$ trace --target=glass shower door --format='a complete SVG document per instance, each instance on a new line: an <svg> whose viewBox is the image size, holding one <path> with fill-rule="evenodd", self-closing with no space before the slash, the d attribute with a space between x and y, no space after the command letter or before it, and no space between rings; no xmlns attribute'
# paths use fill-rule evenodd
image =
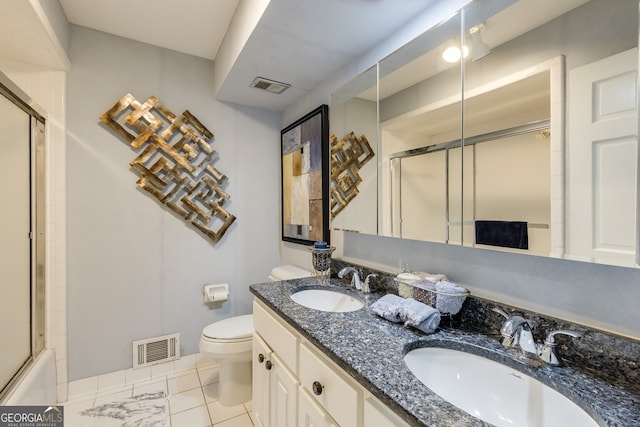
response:
<svg viewBox="0 0 640 427"><path fill-rule="evenodd" d="M2 200L2 209L0 209L0 344L0 391L2 391L31 356L32 343L31 314L31 229L31 166L32 162L31 143L31 116L5 97L0 95L0 196Z"/></svg>

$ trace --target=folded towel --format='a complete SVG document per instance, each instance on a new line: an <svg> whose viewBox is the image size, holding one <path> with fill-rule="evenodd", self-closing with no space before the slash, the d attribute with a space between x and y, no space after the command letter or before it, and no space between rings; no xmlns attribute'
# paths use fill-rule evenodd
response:
<svg viewBox="0 0 640 427"><path fill-rule="evenodd" d="M466 288L451 282L443 281L441 282L437 282L435 286L437 292L436 299L436 303L435 307L442 313L457 314L460 310L468 292ZM457 294L465 294L459 296Z"/></svg>
<svg viewBox="0 0 640 427"><path fill-rule="evenodd" d="M441 317L440 312L436 309L411 298L404 300L400 307L399 313L400 317L404 322L404 326L411 326L426 333L433 333L439 325Z"/></svg>
<svg viewBox="0 0 640 427"><path fill-rule="evenodd" d="M414 272L413 274L417 276L422 279L425 279L430 280L434 282L439 281L444 281L448 280L446 276L443 274L434 274L423 272Z"/></svg>
<svg viewBox="0 0 640 427"><path fill-rule="evenodd" d="M400 306L405 300L397 295L391 294L387 294L382 297L375 302L371 306L371 310L376 314L390 321L396 323L400 323L401 319L399 315Z"/></svg>

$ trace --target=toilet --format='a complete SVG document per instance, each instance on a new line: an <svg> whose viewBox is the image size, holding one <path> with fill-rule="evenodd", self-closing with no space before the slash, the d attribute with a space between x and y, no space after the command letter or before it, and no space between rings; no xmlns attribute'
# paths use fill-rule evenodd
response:
<svg viewBox="0 0 640 427"><path fill-rule="evenodd" d="M249 314L232 317L210 324L202 330L199 346L200 352L208 354L219 363L219 376L218 393L219 403L223 406L234 406L251 400L252 396L251 386L252 382L251 374L253 325L253 316ZM273 268L268 278L272 281L285 280L312 276L310 272L292 265L285 265Z"/></svg>
<svg viewBox="0 0 640 427"><path fill-rule="evenodd" d="M281 265L273 268L269 276L269 280L272 281L288 280L301 278L313 276L311 272L296 266L292 265Z"/></svg>

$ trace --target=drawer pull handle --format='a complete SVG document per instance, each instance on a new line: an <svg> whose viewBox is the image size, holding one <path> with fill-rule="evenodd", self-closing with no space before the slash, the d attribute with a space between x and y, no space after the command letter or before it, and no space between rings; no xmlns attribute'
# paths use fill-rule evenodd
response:
<svg viewBox="0 0 640 427"><path fill-rule="evenodd" d="M315 395L321 395L322 392L324 387L320 382L316 381L314 381L312 385L312 390Z"/></svg>
<svg viewBox="0 0 640 427"><path fill-rule="evenodd" d="M263 354L259 354L258 357L258 361L259 363L263 363L264 361L264 356Z"/></svg>
<svg viewBox="0 0 640 427"><path fill-rule="evenodd" d="M271 370L272 366L272 362L268 360L265 362L265 366L267 370Z"/></svg>

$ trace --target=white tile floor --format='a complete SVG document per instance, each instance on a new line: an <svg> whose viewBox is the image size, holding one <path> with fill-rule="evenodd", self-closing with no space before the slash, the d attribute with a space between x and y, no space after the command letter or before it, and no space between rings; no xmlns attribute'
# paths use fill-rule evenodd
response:
<svg viewBox="0 0 640 427"><path fill-rule="evenodd" d="M80 391L67 402L63 402L66 427L89 427L89 422L91 426L125 426L127 421L105 420L101 417L94 419L79 415L84 410L145 393L164 391L168 399L168 415L165 427L253 427L251 402L232 407L222 407L218 401L218 365L210 361L206 363L201 363L177 372L178 366L171 368L156 368L154 376L136 381L120 381L119 373L102 375L94 379L81 380L82 384L74 384L75 392Z"/></svg>

